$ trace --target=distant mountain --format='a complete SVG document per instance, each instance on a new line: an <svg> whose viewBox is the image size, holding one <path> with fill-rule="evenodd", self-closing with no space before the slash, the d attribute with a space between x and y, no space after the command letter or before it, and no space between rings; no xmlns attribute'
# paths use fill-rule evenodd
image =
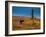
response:
<svg viewBox="0 0 46 37"><path fill-rule="evenodd" d="M40 21L40 18L34 17L34 20Z"/></svg>
<svg viewBox="0 0 46 37"><path fill-rule="evenodd" d="M33 17L28 17L22 16L12 16L13 19L27 19L25 18L30 19ZM35 17L32 19L36 20L40 20L40 18L37 18Z"/></svg>
<svg viewBox="0 0 46 37"><path fill-rule="evenodd" d="M31 16L12 16L15 17L21 17L19 18L27 17L31 18Z"/></svg>

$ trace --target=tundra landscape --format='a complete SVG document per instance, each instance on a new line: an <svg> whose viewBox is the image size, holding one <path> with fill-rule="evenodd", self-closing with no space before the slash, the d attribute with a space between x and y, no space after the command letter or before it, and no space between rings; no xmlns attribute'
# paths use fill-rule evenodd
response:
<svg viewBox="0 0 46 37"><path fill-rule="evenodd" d="M34 29L32 30L36 29L40 29L40 19L35 17L32 19L31 17L19 16L12 16L12 30L29 30Z"/></svg>

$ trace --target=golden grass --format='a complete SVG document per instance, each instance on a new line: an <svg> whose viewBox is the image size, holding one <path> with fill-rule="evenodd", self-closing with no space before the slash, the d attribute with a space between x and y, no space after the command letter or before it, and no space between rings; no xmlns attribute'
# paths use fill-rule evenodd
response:
<svg viewBox="0 0 46 37"><path fill-rule="evenodd" d="M12 17L12 30L27 30L36 29L40 29L40 21L39 20L35 20L35 18L33 23L33 19L25 17L21 18L13 16ZM21 24L20 25L20 20L24 20L25 21Z"/></svg>

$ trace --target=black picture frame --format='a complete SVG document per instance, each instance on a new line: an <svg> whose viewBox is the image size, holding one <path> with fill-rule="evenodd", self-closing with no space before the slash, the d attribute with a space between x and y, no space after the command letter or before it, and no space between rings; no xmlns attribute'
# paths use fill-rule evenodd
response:
<svg viewBox="0 0 46 37"><path fill-rule="evenodd" d="M37 2L30 2L18 1L5 1L5 36L13 36L24 35L30 35L41 34L45 34L45 3ZM43 32L41 33L33 33L21 34L13 34L9 35L8 32L8 2L9 2L13 3L11 2L16 3L14 2L21 3L27 3L31 4L29 3L34 4L43 4L43 13L44 11L43 16L44 14L43 19L43 25L44 23L43 28Z"/></svg>

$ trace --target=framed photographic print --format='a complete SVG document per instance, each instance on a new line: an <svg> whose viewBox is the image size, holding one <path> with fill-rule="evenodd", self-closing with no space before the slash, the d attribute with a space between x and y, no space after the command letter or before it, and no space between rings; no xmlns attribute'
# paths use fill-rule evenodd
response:
<svg viewBox="0 0 46 37"><path fill-rule="evenodd" d="M5 34L6 36L10 36L23 35L27 35L40 34L44 34L45 32L45 3L35 2L26 2L22 1L24 2L20 1L6 1L5 4Z"/></svg>

